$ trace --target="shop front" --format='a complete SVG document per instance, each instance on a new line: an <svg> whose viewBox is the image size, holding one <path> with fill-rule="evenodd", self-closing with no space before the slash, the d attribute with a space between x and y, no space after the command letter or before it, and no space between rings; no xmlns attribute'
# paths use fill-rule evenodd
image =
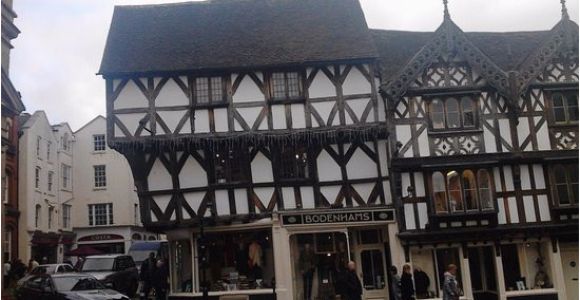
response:
<svg viewBox="0 0 580 300"><path fill-rule="evenodd" d="M123 236L118 234L94 234L81 237L77 240L77 244L79 248L84 246L88 246L94 249L103 254L115 254L117 253L124 254L126 250L125 247L125 240Z"/></svg>
<svg viewBox="0 0 580 300"><path fill-rule="evenodd" d="M357 264L357 273L364 287L363 299L389 299L389 283L388 267L391 263L391 251L400 251L389 242L397 237L389 235L388 226L394 226L394 211L390 209L369 210L332 210L324 212L280 213L267 220L263 219L252 223L206 227L202 236L197 228L193 231L185 229L170 231L167 235L170 244L171 282L171 299L193 299L202 297L203 282L207 282L210 299L275 299L299 300L308 299L337 299L344 287L342 283L348 262L353 259Z"/></svg>

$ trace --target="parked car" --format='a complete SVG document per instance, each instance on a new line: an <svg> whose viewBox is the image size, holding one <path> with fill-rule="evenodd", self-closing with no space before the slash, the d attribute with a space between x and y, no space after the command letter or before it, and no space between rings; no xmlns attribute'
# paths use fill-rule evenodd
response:
<svg viewBox="0 0 580 300"><path fill-rule="evenodd" d="M18 287L15 293L16 299L21 300L37 299L48 300L129 300L130 298L116 291L107 288L95 278L87 274L73 273L65 274L45 274L33 275L23 282L22 286Z"/></svg>
<svg viewBox="0 0 580 300"><path fill-rule="evenodd" d="M87 256L80 271L81 273L88 274L93 276L102 283L118 291L131 297L135 296L138 286L139 273L134 262L130 255L118 254L113 254L109 255L101 255Z"/></svg>
<svg viewBox="0 0 580 300"><path fill-rule="evenodd" d="M49 274L49 275L61 273L70 273L75 271L73 267L69 264L43 264L45 265L40 265L34 268L31 272L31 273L22 278L17 282L17 286L19 286L25 281L29 278L34 275Z"/></svg>

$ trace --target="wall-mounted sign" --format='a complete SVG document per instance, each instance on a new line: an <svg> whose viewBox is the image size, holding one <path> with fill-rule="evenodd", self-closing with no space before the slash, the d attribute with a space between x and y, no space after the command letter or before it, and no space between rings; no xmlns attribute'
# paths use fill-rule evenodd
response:
<svg viewBox="0 0 580 300"><path fill-rule="evenodd" d="M309 213L283 214L282 217L282 225L298 225L321 224L350 223L382 222L394 221L394 209L376 209L374 210L363 210L343 211L339 210L335 211L315 212Z"/></svg>
<svg viewBox="0 0 580 300"><path fill-rule="evenodd" d="M78 239L78 242L90 242L101 241L120 240L124 240L123 236L115 234L98 234L96 235L92 235L83 237Z"/></svg>

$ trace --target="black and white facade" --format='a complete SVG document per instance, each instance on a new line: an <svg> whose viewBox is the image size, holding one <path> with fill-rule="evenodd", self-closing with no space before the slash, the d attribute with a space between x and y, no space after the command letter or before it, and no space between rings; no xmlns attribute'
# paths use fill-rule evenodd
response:
<svg viewBox="0 0 580 300"><path fill-rule="evenodd" d="M332 298L341 287L335 283L347 260L356 260L363 283L365 299L390 299L387 266L408 263L421 270L431 281L421 298L440 298L440 276L447 263L459 265L461 286L467 299L571 299L566 282L568 261L577 253L578 123L578 26L565 16L551 31L528 33L464 33L446 13L442 26L433 33L369 30L358 2L354 0L212 1L175 4L116 7L100 71L107 86L107 143L128 159L139 196L141 220L147 229L166 233L170 244L171 298L188 299L201 297L204 286L215 299L230 296L251 299L304 299L310 285L312 298ZM550 278L535 290L538 270Z"/></svg>

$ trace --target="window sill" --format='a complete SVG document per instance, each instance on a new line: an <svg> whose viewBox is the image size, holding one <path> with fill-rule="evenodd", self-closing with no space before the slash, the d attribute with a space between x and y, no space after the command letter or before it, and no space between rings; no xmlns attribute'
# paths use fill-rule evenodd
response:
<svg viewBox="0 0 580 300"><path fill-rule="evenodd" d="M280 104L298 104L307 102L305 97L301 97L299 98L291 98L275 99L271 99L269 100L269 104L273 105Z"/></svg>
<svg viewBox="0 0 580 300"><path fill-rule="evenodd" d="M483 129L479 128L458 128L456 129L428 129L428 135L450 135L469 134L474 134L483 133Z"/></svg>
<svg viewBox="0 0 580 300"><path fill-rule="evenodd" d="M524 290L510 291L506 291L506 297L515 297L533 295L534 295L557 294L558 292L556 289L552 288L548 288L544 289L532 289Z"/></svg>
<svg viewBox="0 0 580 300"><path fill-rule="evenodd" d="M107 189L106 185L105 187L95 187L94 186L93 191L98 191L107 190Z"/></svg>
<svg viewBox="0 0 580 300"><path fill-rule="evenodd" d="M549 128L558 129L575 129L577 130L580 123L578 122L570 122L568 123L555 123L548 125Z"/></svg>
<svg viewBox="0 0 580 300"><path fill-rule="evenodd" d="M106 150L96 150L92 151L92 154L105 154L106 152Z"/></svg>

